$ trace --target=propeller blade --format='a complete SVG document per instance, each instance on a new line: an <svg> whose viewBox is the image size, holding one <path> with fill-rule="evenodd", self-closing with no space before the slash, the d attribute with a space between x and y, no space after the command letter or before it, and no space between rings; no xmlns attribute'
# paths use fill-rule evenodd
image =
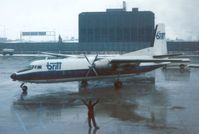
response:
<svg viewBox="0 0 199 134"><path fill-rule="evenodd" d="M98 52L97 55L96 55L94 60L93 63L97 60L98 56Z"/></svg>
<svg viewBox="0 0 199 134"><path fill-rule="evenodd" d="M92 65L91 63L86 55L84 53L84 56L89 64L90 64L88 72L86 73L86 77L90 74L91 70L94 72L97 77L98 75L98 74L95 68L95 61L97 61L98 55L99 54L97 54L92 62Z"/></svg>
<svg viewBox="0 0 199 134"><path fill-rule="evenodd" d="M94 67L92 69L96 76L98 76L98 74Z"/></svg>
<svg viewBox="0 0 199 134"><path fill-rule="evenodd" d="M89 69L87 73L86 72L86 77L90 74L91 68L89 66Z"/></svg>
<svg viewBox="0 0 199 134"><path fill-rule="evenodd" d="M86 55L85 53L84 56L89 64L91 65L91 64L87 56Z"/></svg>

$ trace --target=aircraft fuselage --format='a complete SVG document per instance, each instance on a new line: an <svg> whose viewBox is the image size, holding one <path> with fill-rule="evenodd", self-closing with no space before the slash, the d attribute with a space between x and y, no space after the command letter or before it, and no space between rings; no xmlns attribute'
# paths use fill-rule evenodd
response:
<svg viewBox="0 0 199 134"><path fill-rule="evenodd" d="M151 71L164 65L160 64L152 63L141 63L140 65L130 64L124 64L119 66L117 65L115 66L111 64L109 64L109 59L103 59L96 61L94 66L97 73L97 74L91 69L91 65L89 64L85 58L68 58L64 59L52 59L42 60L36 61L31 63L29 68L24 70L19 71L11 75L12 80L17 80L22 82L39 83L54 83L58 82L77 81L95 79L110 78L114 77L130 75L143 73Z"/></svg>

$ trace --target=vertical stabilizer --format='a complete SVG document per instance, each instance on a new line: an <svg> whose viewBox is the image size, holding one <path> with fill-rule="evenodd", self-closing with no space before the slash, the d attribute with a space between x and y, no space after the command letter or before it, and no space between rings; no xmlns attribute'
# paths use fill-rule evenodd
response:
<svg viewBox="0 0 199 134"><path fill-rule="evenodd" d="M163 24L158 24L157 27L156 32L154 38L154 42L153 47L154 51L154 55L167 55L167 46L165 32L165 25Z"/></svg>
<svg viewBox="0 0 199 134"><path fill-rule="evenodd" d="M163 24L158 24L155 29L153 42L151 43L151 47L147 48L146 48L139 50L124 54L124 55L133 56L144 56L142 55L149 56L154 56L167 55L167 46L165 34L165 25Z"/></svg>

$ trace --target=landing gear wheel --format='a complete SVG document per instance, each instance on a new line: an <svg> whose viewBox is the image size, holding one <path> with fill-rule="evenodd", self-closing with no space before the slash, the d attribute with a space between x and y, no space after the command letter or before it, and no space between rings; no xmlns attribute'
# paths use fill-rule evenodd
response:
<svg viewBox="0 0 199 134"><path fill-rule="evenodd" d="M81 83L81 87L83 87L83 88L88 86L88 84L87 80L82 80Z"/></svg>
<svg viewBox="0 0 199 134"><path fill-rule="evenodd" d="M185 72L185 66L186 65L182 64L178 67L180 67L180 72L183 73Z"/></svg>
<svg viewBox="0 0 199 134"><path fill-rule="evenodd" d="M28 87L27 86L23 86L22 88L23 92L26 92L27 94Z"/></svg>
<svg viewBox="0 0 199 134"><path fill-rule="evenodd" d="M117 89L122 87L122 82L118 80L116 82L115 80L114 87Z"/></svg>
<svg viewBox="0 0 199 134"><path fill-rule="evenodd" d="M180 69L185 69L185 65L184 64L180 64L179 68L180 66Z"/></svg>
<svg viewBox="0 0 199 134"><path fill-rule="evenodd" d="M27 94L28 87L24 85L24 84L23 82L20 86L23 92L21 93L26 94Z"/></svg>
<svg viewBox="0 0 199 134"><path fill-rule="evenodd" d="M164 70L166 70L167 66L165 65L161 68Z"/></svg>

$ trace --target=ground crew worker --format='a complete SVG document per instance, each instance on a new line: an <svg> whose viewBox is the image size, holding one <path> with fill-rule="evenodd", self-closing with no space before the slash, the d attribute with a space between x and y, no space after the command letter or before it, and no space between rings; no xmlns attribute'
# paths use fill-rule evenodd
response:
<svg viewBox="0 0 199 134"><path fill-rule="evenodd" d="M90 99L88 103L84 100L81 101L87 106L88 110L88 124L90 128L92 127L91 124L91 119L93 123L93 125L96 129L100 129L99 128L96 124L94 113L94 107L99 101L99 99L97 99L95 103L92 104L92 102Z"/></svg>

